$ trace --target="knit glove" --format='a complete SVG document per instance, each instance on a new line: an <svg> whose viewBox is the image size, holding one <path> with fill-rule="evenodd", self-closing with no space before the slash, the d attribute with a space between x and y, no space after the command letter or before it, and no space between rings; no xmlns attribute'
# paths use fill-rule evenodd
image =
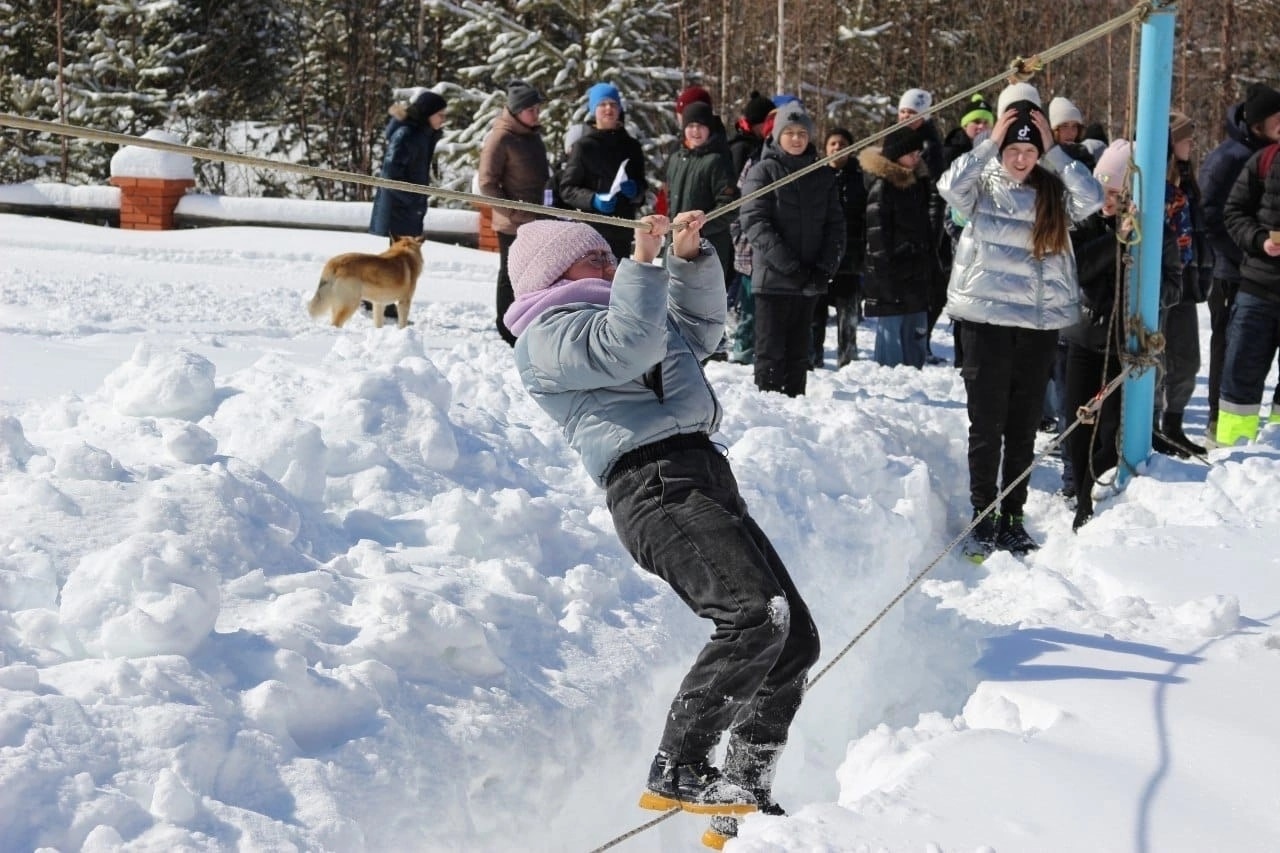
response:
<svg viewBox="0 0 1280 853"><path fill-rule="evenodd" d="M619 188L620 192L628 198L634 200L638 198L638 187L635 181L628 179L620 184Z"/></svg>
<svg viewBox="0 0 1280 853"><path fill-rule="evenodd" d="M597 211L603 214L609 214L613 213L616 207L616 200L602 193L596 193L592 199L592 207Z"/></svg>

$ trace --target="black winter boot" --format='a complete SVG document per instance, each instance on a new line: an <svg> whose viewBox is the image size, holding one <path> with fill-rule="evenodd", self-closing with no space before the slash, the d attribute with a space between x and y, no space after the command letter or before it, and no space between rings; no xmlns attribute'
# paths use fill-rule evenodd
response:
<svg viewBox="0 0 1280 853"><path fill-rule="evenodd" d="M1191 441L1185 434L1183 427L1184 413L1165 412L1163 419L1163 434L1169 442L1197 456L1204 456L1207 452L1206 448Z"/></svg>
<svg viewBox="0 0 1280 853"><path fill-rule="evenodd" d="M704 832L701 839L704 846L717 850L722 850L729 839L737 837L739 818L718 815L711 818L709 827ZM760 806L759 812L771 816L786 816L785 810L776 803L771 802Z"/></svg>
<svg viewBox="0 0 1280 853"><path fill-rule="evenodd" d="M991 513L980 520L962 544L962 552L966 558L975 563L981 563L996 549L998 532L996 513ZM973 512L975 517L981 512L976 507Z"/></svg>
<svg viewBox="0 0 1280 853"><path fill-rule="evenodd" d="M1003 513L1000 518L996 542L996 547L1016 555L1021 555L1037 549L1039 546L1026 530L1023 524L1023 518L1021 514Z"/></svg>
<svg viewBox="0 0 1280 853"><path fill-rule="evenodd" d="M757 811L757 801L750 791L725 779L720 771L708 762L680 763L672 756L659 752L651 765L646 791L642 794L639 803L642 808L662 811L678 808L691 813L728 816L745 814Z"/></svg>

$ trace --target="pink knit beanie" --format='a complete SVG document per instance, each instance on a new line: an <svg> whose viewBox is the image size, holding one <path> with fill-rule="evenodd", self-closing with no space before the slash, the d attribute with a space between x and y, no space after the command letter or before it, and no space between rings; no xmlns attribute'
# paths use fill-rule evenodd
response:
<svg viewBox="0 0 1280 853"><path fill-rule="evenodd" d="M609 244L594 228L584 223L543 219L530 222L520 226L508 253L508 270L516 297L545 289L560 279L570 266L589 253L597 250L612 254Z"/></svg>
<svg viewBox="0 0 1280 853"><path fill-rule="evenodd" d="M1095 178L1106 188L1123 187L1126 181L1129 163L1131 146L1127 140L1117 139L1110 143L1100 156L1093 172Z"/></svg>

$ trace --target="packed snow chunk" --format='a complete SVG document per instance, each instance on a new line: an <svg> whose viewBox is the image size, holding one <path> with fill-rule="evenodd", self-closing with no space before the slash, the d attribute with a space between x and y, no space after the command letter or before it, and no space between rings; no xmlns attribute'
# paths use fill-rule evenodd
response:
<svg viewBox="0 0 1280 853"><path fill-rule="evenodd" d="M1058 708L1042 700L1010 690L1007 685L991 682L981 682L968 700L962 712L963 719L970 729L994 729L1018 735L1031 735L1047 730L1062 718L1063 712Z"/></svg>
<svg viewBox="0 0 1280 853"><path fill-rule="evenodd" d="M110 162L110 176L115 177L124 177L171 180L194 180L194 162L192 156L175 151L160 150L136 145L124 145L114 154ZM163 130L153 129L144 133L141 138L182 146L183 140L174 134Z"/></svg>
<svg viewBox="0 0 1280 853"><path fill-rule="evenodd" d="M155 353L148 344L139 344L130 359L103 379L105 390L116 411L124 415L140 417L170 417L197 421L215 409L215 368L212 362L198 354L181 347L171 352Z"/></svg>
<svg viewBox="0 0 1280 853"><path fill-rule="evenodd" d="M93 481L116 482L128 480L131 476L109 452L80 441L61 448L55 455L54 475L68 479Z"/></svg>
<svg viewBox="0 0 1280 853"><path fill-rule="evenodd" d="M25 543L15 540L0 550L0 610L13 612L41 608L56 608L58 593L56 571L51 558L47 553L33 549Z"/></svg>
<svg viewBox="0 0 1280 853"><path fill-rule="evenodd" d="M35 666L24 664L15 664L7 666L0 666L0 688L11 690L32 692L38 689L40 684L39 670ZM3 715L0 715L0 746L13 745L5 735L6 726L3 720Z"/></svg>
<svg viewBox="0 0 1280 853"><path fill-rule="evenodd" d="M80 848L80 853L117 853L124 848L124 839L116 829L110 825L100 824L89 832Z"/></svg>
<svg viewBox="0 0 1280 853"><path fill-rule="evenodd" d="M0 416L0 473L6 473L26 470L28 461L34 456L43 452L27 441L20 421L11 415Z"/></svg>
<svg viewBox="0 0 1280 853"><path fill-rule="evenodd" d="M958 729L956 723L936 713L921 714L916 728L901 728L895 731L882 724L849 745L845 759L836 772L841 787L838 803L847 808L866 795L878 791L891 791L908 780L920 766L932 761L933 755L924 745L935 738L955 733Z"/></svg>
<svg viewBox="0 0 1280 853"><path fill-rule="evenodd" d="M212 462L218 451L218 440L204 429L196 424L184 421L169 421L162 429L162 442L167 452L177 461L188 464L206 464Z"/></svg>
<svg viewBox="0 0 1280 853"><path fill-rule="evenodd" d="M60 615L63 622L89 654L106 657L134 657L164 654L188 655L200 645L214 627L220 604L218 572L185 549L177 533L139 533L108 549L87 554L69 576L62 590Z"/></svg>
<svg viewBox="0 0 1280 853"><path fill-rule="evenodd" d="M363 659L374 659L394 668L405 678L419 680L441 676L449 670L476 678L496 677L505 671L505 665L491 648L484 628L470 612L421 587L417 576L395 575L363 585L351 604L351 622L361 626L360 633L344 651L354 663L357 649Z"/></svg>
<svg viewBox="0 0 1280 853"><path fill-rule="evenodd" d="M323 673L308 665L303 657L292 651L280 650L274 657L281 678L268 680L244 692L241 698L243 711L256 727L278 739L289 739L307 754L332 750L350 741L373 734L381 724L378 712L382 700L373 688L360 682L344 666L333 673Z"/></svg>
<svg viewBox="0 0 1280 853"><path fill-rule="evenodd" d="M1238 629L1240 620L1240 608L1238 599L1232 595L1214 595L1203 599L1183 603L1174 609L1174 615L1178 622L1189 629L1197 636L1208 638L1221 636Z"/></svg>
<svg viewBox="0 0 1280 853"><path fill-rule="evenodd" d="M154 787L150 809L151 813L161 820L176 824L184 824L189 822L195 817L197 812L195 796L182 782L174 771L164 767L160 772Z"/></svg>

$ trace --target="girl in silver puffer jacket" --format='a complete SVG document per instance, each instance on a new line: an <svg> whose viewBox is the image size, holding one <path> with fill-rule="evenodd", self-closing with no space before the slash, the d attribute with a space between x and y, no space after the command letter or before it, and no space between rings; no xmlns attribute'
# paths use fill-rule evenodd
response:
<svg viewBox="0 0 1280 853"><path fill-rule="evenodd" d="M1080 319L1080 291L1068 230L1101 207L1105 192L1086 167L1056 147L1047 119L1036 101L1022 100L1010 104L997 120L990 138L958 158L938 182L939 192L956 214L967 220L957 248L948 290L947 313L961 321L962 372L968 396L970 498L977 521L965 550L971 559L980 560L997 548L1021 554L1039 547L1023 526L1022 512L1028 493L1027 480L1009 486L1031 464L1046 385L1056 352L1058 331ZM1004 488L1011 489L1001 500L999 515L978 518Z"/></svg>

